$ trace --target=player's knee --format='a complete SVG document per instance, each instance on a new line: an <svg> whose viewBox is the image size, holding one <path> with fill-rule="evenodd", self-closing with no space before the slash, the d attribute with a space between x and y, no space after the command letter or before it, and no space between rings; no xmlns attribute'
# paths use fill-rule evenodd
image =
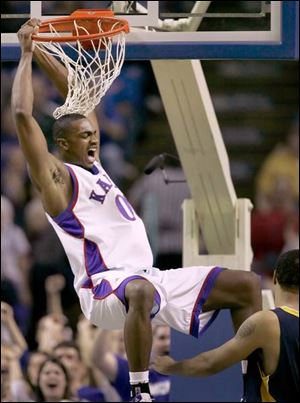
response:
<svg viewBox="0 0 300 403"><path fill-rule="evenodd" d="M135 280L137 281L132 281L126 286L125 295L129 305L129 307L148 309L152 309L154 298L155 289L153 285L147 281L143 280Z"/></svg>
<svg viewBox="0 0 300 403"><path fill-rule="evenodd" d="M241 292L243 295L243 299L246 305L253 305L257 306L261 304L261 286L260 279L258 275L252 272L243 272L240 279L239 285Z"/></svg>

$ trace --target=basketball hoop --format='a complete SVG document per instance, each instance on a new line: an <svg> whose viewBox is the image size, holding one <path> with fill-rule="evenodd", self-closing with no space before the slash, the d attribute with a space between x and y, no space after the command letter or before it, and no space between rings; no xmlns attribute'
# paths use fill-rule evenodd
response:
<svg viewBox="0 0 300 403"><path fill-rule="evenodd" d="M125 34L129 32L128 21L114 18L114 13L109 10L76 10L70 16L43 21L39 27L39 31L32 36L35 46L45 53L56 56L60 59L67 69L68 73L68 93L65 104L55 110L53 115L56 120L64 114L79 113L86 116L93 111L120 72L125 56ZM68 54L69 49L75 57L71 58Z"/></svg>

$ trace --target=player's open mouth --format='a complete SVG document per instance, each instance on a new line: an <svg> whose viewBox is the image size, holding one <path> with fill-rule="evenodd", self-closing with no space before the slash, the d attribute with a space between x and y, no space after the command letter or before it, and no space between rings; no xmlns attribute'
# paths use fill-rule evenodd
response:
<svg viewBox="0 0 300 403"><path fill-rule="evenodd" d="M88 151L88 158L89 162L93 163L95 160L96 149L91 149L89 150Z"/></svg>

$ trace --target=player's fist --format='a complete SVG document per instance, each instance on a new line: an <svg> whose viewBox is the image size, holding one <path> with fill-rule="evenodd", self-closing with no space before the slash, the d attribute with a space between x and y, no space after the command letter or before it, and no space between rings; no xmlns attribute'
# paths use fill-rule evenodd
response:
<svg viewBox="0 0 300 403"><path fill-rule="evenodd" d="M31 52L33 51L33 48L32 35L37 32L41 21L35 18L32 18L24 24L22 25L17 34L22 50L22 53Z"/></svg>

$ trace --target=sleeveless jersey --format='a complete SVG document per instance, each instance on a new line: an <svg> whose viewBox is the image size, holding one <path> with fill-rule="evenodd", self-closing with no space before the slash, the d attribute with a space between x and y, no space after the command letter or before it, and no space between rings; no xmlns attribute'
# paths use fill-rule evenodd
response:
<svg viewBox="0 0 300 403"><path fill-rule="evenodd" d="M248 402L290 402L299 400L299 365L298 361L299 357L299 313L293 309L285 306L272 311L277 315L280 326L280 354L277 369L271 376L265 376L259 366L258 350L248 358L248 363L247 373L245 381L245 395L243 401Z"/></svg>
<svg viewBox="0 0 300 403"><path fill-rule="evenodd" d="M55 217L51 217L47 214L47 218L54 228L63 246L75 277L73 284L78 294L80 287L92 288L100 278L105 277L108 271L117 268L129 269L133 272L142 268L153 267L153 258L143 222L137 215L127 199L112 181L99 163L95 162L91 170L87 170L79 166L71 164L65 164L69 171L73 186L73 196L66 210Z"/></svg>

